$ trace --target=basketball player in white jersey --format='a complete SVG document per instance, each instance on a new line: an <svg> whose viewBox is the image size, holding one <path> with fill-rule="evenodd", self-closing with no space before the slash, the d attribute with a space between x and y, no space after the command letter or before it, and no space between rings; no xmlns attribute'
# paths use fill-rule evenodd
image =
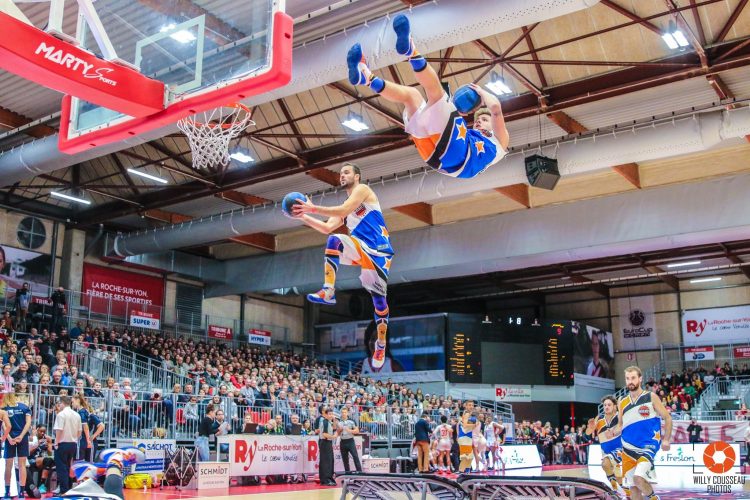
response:
<svg viewBox="0 0 750 500"><path fill-rule="evenodd" d="M472 432L472 443L476 472L480 472L483 465L485 470L487 469L487 464L485 454L487 447L487 442L484 433L485 426L484 415L481 414L476 417L476 425Z"/></svg>
<svg viewBox="0 0 750 500"><path fill-rule="evenodd" d="M386 339L389 316L389 310L386 298L388 275L394 253L390 243L389 235L377 197L370 187L360 183L361 175L359 167L350 163L345 163L340 170L340 182L349 196L343 204L336 206L320 206L312 204L309 200L294 205L292 213L310 227L328 236L324 262L325 276L323 289L313 294L308 294L307 299L314 303L332 305L336 303L335 294L335 280L339 264L361 266L360 280L363 286L370 294L374 304L377 335L371 363L374 370L380 370L385 363L386 353ZM343 224L349 229L350 235L331 234ZM328 218L324 222L308 214L318 214Z"/></svg>
<svg viewBox="0 0 750 500"><path fill-rule="evenodd" d="M625 369L625 381L629 393L618 401L618 426L605 432L607 439L612 439L621 435L622 447L622 475L627 484L624 488L627 495L634 500L659 500L650 483L656 483L654 464L655 455L660 447L665 451L669 450L672 431L672 418L657 395L642 388L642 372L637 366L631 366ZM662 420L664 421L665 435L661 436Z"/></svg>
<svg viewBox="0 0 750 500"><path fill-rule="evenodd" d="M485 423L485 436L487 443L488 452L487 462L489 471L496 470L499 461L502 465L503 472L505 468L504 463L498 456L498 446L504 443L504 426L496 421L497 417L494 418ZM492 466L489 465L489 457L492 457ZM502 432L502 438L500 436ZM502 439L502 442L498 441Z"/></svg>
<svg viewBox="0 0 750 500"><path fill-rule="evenodd" d="M437 442L438 459L437 457L438 472L450 472L450 453L452 445L452 428L447 422L447 416L442 414L440 418L441 424L437 426L433 432L434 436Z"/></svg>

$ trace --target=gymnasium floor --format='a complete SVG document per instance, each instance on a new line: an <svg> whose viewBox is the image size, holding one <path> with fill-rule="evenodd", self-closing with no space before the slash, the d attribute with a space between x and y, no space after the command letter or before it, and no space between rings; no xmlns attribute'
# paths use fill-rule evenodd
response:
<svg viewBox="0 0 750 500"><path fill-rule="evenodd" d="M141 490L126 490L126 500L160 500L198 498L210 498L217 500L340 500L341 489L334 487L319 487L314 481L305 484L265 486L233 487L228 490L206 490L202 491L188 490L178 491L171 488L156 489L144 494ZM705 486L694 485L692 467L663 467L656 470L659 483L655 489L662 500L681 500L711 498L719 500L740 499L750 498L750 480L744 486L732 485L732 493L708 493ZM606 479L600 468L581 466L553 466L540 469L530 469L511 471L505 475L579 477L600 480Z"/></svg>

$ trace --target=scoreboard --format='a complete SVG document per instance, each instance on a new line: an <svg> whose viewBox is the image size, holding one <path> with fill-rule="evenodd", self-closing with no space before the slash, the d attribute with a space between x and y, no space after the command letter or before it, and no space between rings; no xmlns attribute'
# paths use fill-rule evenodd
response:
<svg viewBox="0 0 750 500"><path fill-rule="evenodd" d="M446 378L449 383L482 383L481 356L481 339L479 319L469 315L449 314L446 339L447 343Z"/></svg>
<svg viewBox="0 0 750 500"><path fill-rule="evenodd" d="M542 324L545 333L544 346L545 385L573 385L574 381L574 363L573 340L570 328L570 322L554 322Z"/></svg>

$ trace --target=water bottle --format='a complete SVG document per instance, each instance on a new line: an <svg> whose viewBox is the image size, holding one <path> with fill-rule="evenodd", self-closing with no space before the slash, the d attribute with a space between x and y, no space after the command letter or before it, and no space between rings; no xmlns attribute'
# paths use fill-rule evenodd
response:
<svg viewBox="0 0 750 500"><path fill-rule="evenodd" d="M143 484L143 493L147 493L148 492L147 481L145 477L142 482Z"/></svg>

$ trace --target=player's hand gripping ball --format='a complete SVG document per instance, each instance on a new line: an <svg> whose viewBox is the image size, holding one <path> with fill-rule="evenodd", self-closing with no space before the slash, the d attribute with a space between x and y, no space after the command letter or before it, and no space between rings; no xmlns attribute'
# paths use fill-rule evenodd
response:
<svg viewBox="0 0 750 500"><path fill-rule="evenodd" d="M304 194L297 192L291 192L284 197L281 204L282 211L285 216L292 218L297 218L293 212L293 207L295 204L304 202L308 199Z"/></svg>
<svg viewBox="0 0 750 500"><path fill-rule="evenodd" d="M468 85L465 85L458 88L452 97L453 102L458 112L463 115L467 115L471 114L481 106L482 102L481 96L472 88Z"/></svg>

